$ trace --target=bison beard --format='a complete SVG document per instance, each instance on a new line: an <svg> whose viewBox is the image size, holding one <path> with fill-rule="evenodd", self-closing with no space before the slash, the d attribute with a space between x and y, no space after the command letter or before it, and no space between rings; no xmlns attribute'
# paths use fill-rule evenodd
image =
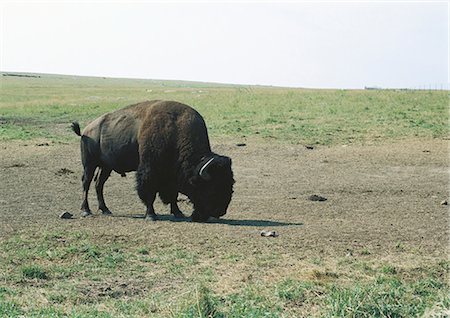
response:
<svg viewBox="0 0 450 318"><path fill-rule="evenodd" d="M87 194L94 170L98 167L100 171L100 179L96 184L97 196L99 203L99 209L106 213L110 213L103 199L103 186L112 170L122 174L129 171L137 170L136 178L138 195L147 207L146 219L157 220L153 205L157 192L164 204L170 204L171 213L178 217L184 217L177 205L178 192L188 196L194 206L192 221L206 221L210 216L219 217L225 214L232 197L234 182L230 158L218 155L211 151L206 125L201 115L189 106L170 101L151 101L133 105L102 116L87 126L81 135L81 150L84 169L83 180L84 199L82 209L84 215L91 214L87 200ZM73 130L80 136L79 124L73 123Z"/></svg>

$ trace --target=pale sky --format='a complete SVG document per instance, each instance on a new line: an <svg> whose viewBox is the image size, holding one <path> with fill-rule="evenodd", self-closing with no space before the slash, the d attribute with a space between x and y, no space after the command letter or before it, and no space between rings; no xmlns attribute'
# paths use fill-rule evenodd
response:
<svg viewBox="0 0 450 318"><path fill-rule="evenodd" d="M206 2L90 1L63 3L52 1L7 1L1 3L1 71L12 71L136 78L185 80L211 82L321 88L361 88L367 86L416 88L426 86L445 86L448 82L448 51L449 5L447 1L400 1L256 2Z"/></svg>

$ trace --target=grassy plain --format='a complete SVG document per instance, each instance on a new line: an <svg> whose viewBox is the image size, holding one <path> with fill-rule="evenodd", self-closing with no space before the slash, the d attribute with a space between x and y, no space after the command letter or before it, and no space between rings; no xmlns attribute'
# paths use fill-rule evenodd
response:
<svg viewBox="0 0 450 318"><path fill-rule="evenodd" d="M78 119L83 125L102 114L142 100L163 99L178 100L195 107L206 119L211 136L258 136L262 138L297 143L330 145L398 138L421 137L440 137L448 135L448 97L446 91L343 90L317 90L248 86L240 86L172 81L110 79L42 75L38 78L2 76L1 81L0 119L0 138L4 140L25 139L41 137L57 140L67 139L67 123Z"/></svg>
<svg viewBox="0 0 450 318"><path fill-rule="evenodd" d="M0 222L0 317L360 317L448 317L450 308L448 278L448 228L444 225L448 218L436 195L449 195L442 187L448 154L441 146L448 137L448 94L443 91L414 91L316 90L165 81L88 78L54 75L35 77L1 76L0 109L1 170L3 177ZM152 99L178 100L193 106L205 117L214 145L233 156L238 181L233 205L224 220L201 224L174 221L168 216L162 216L162 221L149 224L129 212L143 209L131 190L134 182L112 177L106 185L108 198L121 213L112 208L116 217L97 216L87 219L59 220L57 214L70 206L78 208L80 195L78 139L69 129L70 121L78 120L83 126L100 114L137 102ZM303 199L310 191L322 189L330 199L322 204ZM261 238L258 231L265 228L275 229L282 234L277 238ZM236 141L246 141L247 147L236 147ZM301 145L314 145L314 151L307 150ZM179 202L187 210L187 202Z"/></svg>

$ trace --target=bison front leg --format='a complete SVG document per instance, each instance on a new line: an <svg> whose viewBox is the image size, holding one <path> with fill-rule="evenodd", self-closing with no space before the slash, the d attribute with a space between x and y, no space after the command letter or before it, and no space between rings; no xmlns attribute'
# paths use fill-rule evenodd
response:
<svg viewBox="0 0 450 318"><path fill-rule="evenodd" d="M152 192L151 193L147 193L144 198L144 200L140 195L141 199L142 200L143 200L146 206L146 213L144 218L147 220L156 221L158 218L154 210L153 204L156 196L156 193Z"/></svg>
<svg viewBox="0 0 450 318"><path fill-rule="evenodd" d="M172 214L176 217L174 218L180 219L185 218L185 216L180 210L177 204L176 200L170 204L171 214Z"/></svg>
<svg viewBox="0 0 450 318"><path fill-rule="evenodd" d="M100 170L99 176L96 181L95 188L96 186L96 191L98 202L99 210L103 212L101 213L107 215L112 214L112 213L107 207L104 200L103 190L105 182L106 182L110 175L112 170L109 168L102 167Z"/></svg>
<svg viewBox="0 0 450 318"><path fill-rule="evenodd" d="M170 186L165 185L167 186L161 188L159 192L160 197L164 204L170 204L170 212L178 219L185 218L184 214L181 212L177 204L178 192L175 187L175 186L168 185Z"/></svg>
<svg viewBox="0 0 450 318"><path fill-rule="evenodd" d="M157 221L158 219L158 217L154 211L153 204L148 204L150 205L147 205L146 213L144 218L148 221Z"/></svg>
<svg viewBox="0 0 450 318"><path fill-rule="evenodd" d="M149 174L146 170L140 167L137 172L137 178L136 176L137 184L137 191L140 198L146 206L146 210L145 219L155 221L157 220L157 216L154 210L153 205L154 201L156 197L156 191L155 187L151 185L150 181Z"/></svg>

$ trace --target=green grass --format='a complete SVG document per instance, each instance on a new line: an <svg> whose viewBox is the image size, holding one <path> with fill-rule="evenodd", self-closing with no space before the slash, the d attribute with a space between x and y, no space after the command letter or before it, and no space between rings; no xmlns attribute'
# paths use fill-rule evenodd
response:
<svg viewBox="0 0 450 318"><path fill-rule="evenodd" d="M205 254L202 248L191 249L168 245L163 242L158 246L146 247L135 245L132 241L111 242L111 238L94 236L93 232L81 231L72 233L52 232L20 234L0 242L0 316L17 317L121 317L125 316L138 317L144 316L159 317L292 317L301 316L324 317L416 317L428 312L442 313L450 308L448 296L450 289L447 283L448 261L442 260L417 267L404 267L375 259L358 258L337 260L334 270L327 270L324 261L311 270L308 278L298 279L295 272L287 272L281 277L270 281L248 277L226 293L220 289L220 274L209 264L204 264ZM225 258L233 263L247 264L245 259ZM264 271L264 267L255 264L255 270Z"/></svg>
<svg viewBox="0 0 450 318"><path fill-rule="evenodd" d="M359 143L368 141L414 137L441 138L448 135L448 97L446 91L405 91L383 90L375 91L353 90L313 90L250 86L244 86L168 81L112 79L42 75L41 79L1 76L0 127L0 140L28 140L38 138L59 141L75 140L69 127L71 121L80 121L83 126L103 113L143 100L160 99L176 100L194 106L206 119L210 134L215 137L249 137L309 144L338 144Z"/></svg>
<svg viewBox="0 0 450 318"><path fill-rule="evenodd" d="M417 317L422 315L426 309L431 307L436 304L440 305L442 311L449 308L448 294L438 292L436 291L444 287L444 282L431 279L425 279L412 282L406 282L394 277L380 277L375 282L362 284L350 287L332 286L328 291L326 297L327 310L324 316L327 317Z"/></svg>
<svg viewBox="0 0 450 318"><path fill-rule="evenodd" d="M46 279L49 277L48 276L45 270L41 267L37 265L28 265L30 266L25 266L21 268L21 271L24 278L29 279Z"/></svg>
<svg viewBox="0 0 450 318"><path fill-rule="evenodd" d="M148 232L136 224L135 232L120 236L90 227L65 228L54 225L54 231L20 232L0 241L0 317L306 317L414 317L428 314L443 318L449 309L448 260L431 256L411 255L402 242L394 242L397 256L381 259L374 248L362 247L350 257L328 257L319 253L300 259L284 253L282 249L274 249L276 241L246 245L236 241L224 243L221 234L195 244L186 242L182 238L154 227ZM79 120L83 126L100 114L138 101L154 99L173 99L192 105L205 116L211 136L240 139L244 136L279 142L328 145L369 142L411 137L446 138L448 126L447 92L407 91L374 91L312 90L224 85L199 83L91 78L81 78L66 76L43 76L38 78L1 77L0 124L0 139L9 141L43 139L56 142L63 141L75 142L79 139L68 128L71 121Z"/></svg>

